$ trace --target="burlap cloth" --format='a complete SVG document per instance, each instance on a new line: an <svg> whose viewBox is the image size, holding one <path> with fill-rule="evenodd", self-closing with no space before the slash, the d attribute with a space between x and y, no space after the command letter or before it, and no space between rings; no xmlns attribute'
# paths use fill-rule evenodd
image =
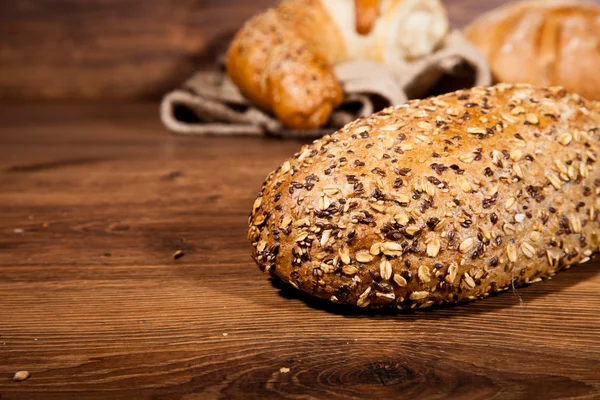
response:
<svg viewBox="0 0 600 400"><path fill-rule="evenodd" d="M310 131L287 130L276 118L256 107L241 95L222 68L218 71L201 71L194 74L179 88L165 95L160 106L161 120L171 132L184 135L268 135L288 137L318 137L335 130L358 117L368 115L387 106L400 104L411 98L423 97L441 91L457 89L461 86L481 86L490 85L492 81L490 69L483 55L457 31L452 31L437 51L421 60L392 69L384 64L367 61L356 61L339 64L334 69L336 76L341 83L345 94L343 104L333 112L329 121L323 128Z"/></svg>

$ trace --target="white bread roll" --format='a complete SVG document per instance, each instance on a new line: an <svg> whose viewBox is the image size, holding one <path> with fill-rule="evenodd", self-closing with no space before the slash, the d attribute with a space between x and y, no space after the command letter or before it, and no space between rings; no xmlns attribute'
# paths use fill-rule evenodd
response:
<svg viewBox="0 0 600 400"><path fill-rule="evenodd" d="M439 0L384 0L379 2L379 17L368 34L364 35L357 32L355 21L355 7L349 0L320 0L341 33L346 45L347 59L352 60L368 60L381 62L390 65L406 62L429 54L437 47L448 31L449 25L446 12Z"/></svg>

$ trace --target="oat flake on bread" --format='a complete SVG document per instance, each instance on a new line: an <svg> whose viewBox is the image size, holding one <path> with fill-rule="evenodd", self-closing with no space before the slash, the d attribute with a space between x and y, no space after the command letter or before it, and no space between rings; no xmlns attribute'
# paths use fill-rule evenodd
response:
<svg viewBox="0 0 600 400"><path fill-rule="evenodd" d="M587 261L598 248L598 220L600 173L597 167L600 127L600 103L589 101L561 89L502 84L493 87L464 90L387 109L352 122L333 135L326 136L306 146L269 175L253 206L248 237L253 246L253 256L261 269L307 293L330 301L366 307L418 308L477 299L516 285L536 282L568 266Z"/></svg>

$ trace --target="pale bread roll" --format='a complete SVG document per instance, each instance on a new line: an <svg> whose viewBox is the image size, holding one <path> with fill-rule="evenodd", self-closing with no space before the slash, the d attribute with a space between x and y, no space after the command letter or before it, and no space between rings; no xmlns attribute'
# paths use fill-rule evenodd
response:
<svg viewBox="0 0 600 400"><path fill-rule="evenodd" d="M527 83L543 86L560 85L569 90L594 100L600 100L600 75L597 70L600 63L600 6L597 2L578 0L532 0L510 3L493 10L478 18L466 28L465 34L486 56L498 81L512 83Z"/></svg>

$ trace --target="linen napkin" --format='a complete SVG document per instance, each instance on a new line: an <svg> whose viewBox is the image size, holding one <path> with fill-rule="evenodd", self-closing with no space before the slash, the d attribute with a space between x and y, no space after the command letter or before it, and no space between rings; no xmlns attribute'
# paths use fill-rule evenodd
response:
<svg viewBox="0 0 600 400"><path fill-rule="evenodd" d="M260 109L243 96L228 77L221 62L217 71L200 71L191 76L181 87L165 94L160 107L160 117L165 126L173 133L184 135L240 135L294 137L318 137L336 130L359 117L369 115L386 107L401 104L410 99L471 86L487 86L493 82L490 69L483 55L457 31L453 31L445 39L439 48L433 53L416 61L392 66L370 61L350 61L334 66L334 72L344 91L343 105L334 110L329 120L323 128L307 131L289 130L271 114Z"/></svg>

